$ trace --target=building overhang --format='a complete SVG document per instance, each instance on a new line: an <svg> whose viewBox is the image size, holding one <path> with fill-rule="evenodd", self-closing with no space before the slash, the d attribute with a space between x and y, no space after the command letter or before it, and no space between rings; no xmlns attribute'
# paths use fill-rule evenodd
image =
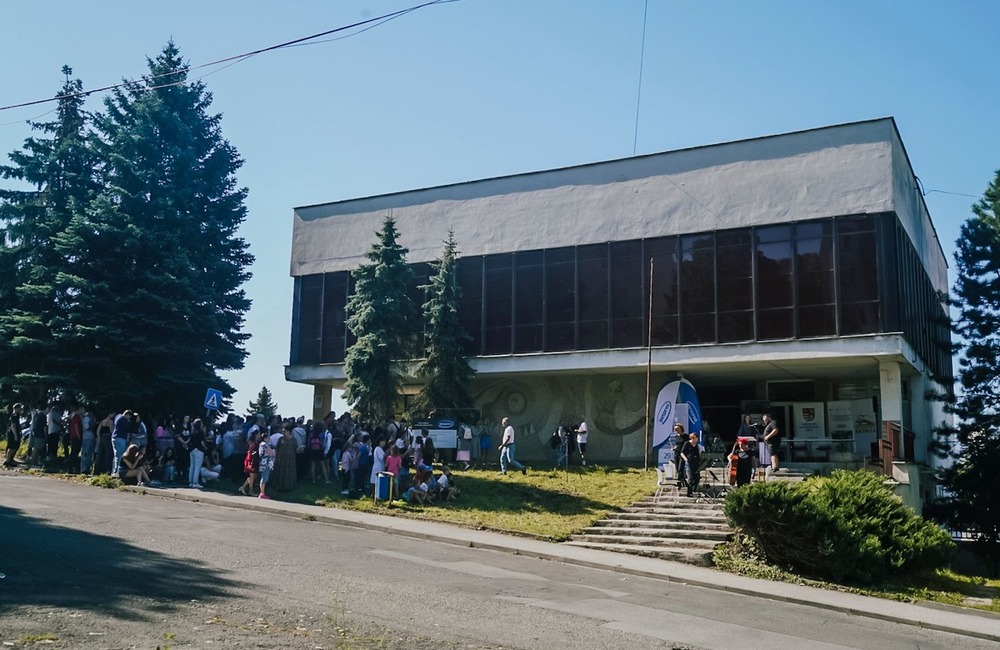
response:
<svg viewBox="0 0 1000 650"><path fill-rule="evenodd" d="M648 364L656 373L670 372L681 374L695 383L726 384L760 381L823 379L833 381L845 381L877 377L880 363L892 362L900 364L902 376L927 374L923 364L915 352L899 333L818 339L668 347L562 352L477 357L469 360L479 378L501 377L516 374L561 375L623 373L645 373ZM343 364L285 366L285 376L288 381L342 388L346 379Z"/></svg>

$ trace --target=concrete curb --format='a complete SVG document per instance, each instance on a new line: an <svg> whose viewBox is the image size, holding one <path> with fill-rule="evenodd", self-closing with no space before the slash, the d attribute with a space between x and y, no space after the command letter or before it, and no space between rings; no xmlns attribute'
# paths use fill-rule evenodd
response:
<svg viewBox="0 0 1000 650"><path fill-rule="evenodd" d="M345 526L419 539L531 557L595 569L599 569L815 608L965 636L1000 642L1000 617L990 613L937 604L927 606L799 585L767 581L664 560L564 545L489 531L474 530L443 523L271 500L263 501L246 497L172 488L130 488L131 491L148 495L290 517L320 523Z"/></svg>

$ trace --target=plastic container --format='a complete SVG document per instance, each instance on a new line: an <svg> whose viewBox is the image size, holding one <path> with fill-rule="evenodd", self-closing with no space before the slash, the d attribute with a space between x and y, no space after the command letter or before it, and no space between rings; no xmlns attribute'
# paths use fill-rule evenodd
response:
<svg viewBox="0 0 1000 650"><path fill-rule="evenodd" d="M383 471L376 474L374 498L376 502L380 500L385 501L392 501L392 488L394 475L392 473Z"/></svg>

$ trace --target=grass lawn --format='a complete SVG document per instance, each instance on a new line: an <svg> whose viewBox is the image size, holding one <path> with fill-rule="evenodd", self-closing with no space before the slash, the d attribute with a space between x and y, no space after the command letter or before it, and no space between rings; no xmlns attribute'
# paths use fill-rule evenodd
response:
<svg viewBox="0 0 1000 650"><path fill-rule="evenodd" d="M374 504L371 498L355 499L341 496L338 488L304 482L290 493L272 495L279 499L312 504L442 521L478 529L488 529L558 541L604 517L607 513L618 510L653 493L657 475L634 468L588 466L565 469L531 468L526 476L514 471L505 476L494 469L454 470L453 479L461 492L455 501L423 505L412 505L399 502Z"/></svg>

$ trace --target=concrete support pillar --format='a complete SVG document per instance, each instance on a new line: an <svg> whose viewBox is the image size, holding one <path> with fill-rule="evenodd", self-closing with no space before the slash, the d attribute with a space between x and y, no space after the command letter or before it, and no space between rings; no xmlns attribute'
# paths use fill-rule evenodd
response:
<svg viewBox="0 0 1000 650"><path fill-rule="evenodd" d="M318 384L313 386L313 400L312 419L317 420L321 419L332 409L332 387L324 385Z"/></svg>
<svg viewBox="0 0 1000 650"><path fill-rule="evenodd" d="M901 423L903 419L902 414L903 402L901 373L899 364L895 362L879 362L881 408L883 421L889 421Z"/></svg>

